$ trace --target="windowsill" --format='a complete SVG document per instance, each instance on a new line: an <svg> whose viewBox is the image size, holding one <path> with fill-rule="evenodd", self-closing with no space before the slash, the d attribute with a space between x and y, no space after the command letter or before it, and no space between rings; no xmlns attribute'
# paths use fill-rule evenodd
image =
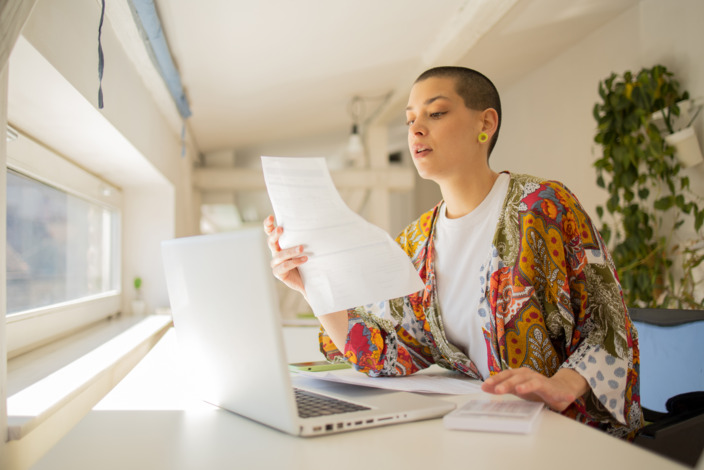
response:
<svg viewBox="0 0 704 470"><path fill-rule="evenodd" d="M8 361L8 396L7 403L9 440L20 439L61 410L69 407L80 412L86 412L130 371L162 336L171 325L171 315L154 315L145 317L126 317L106 321L74 335Z"/></svg>
<svg viewBox="0 0 704 470"><path fill-rule="evenodd" d="M7 396L12 396L73 362L143 320L141 317L119 315L115 317L99 321L81 330L31 351L9 359L7 369Z"/></svg>

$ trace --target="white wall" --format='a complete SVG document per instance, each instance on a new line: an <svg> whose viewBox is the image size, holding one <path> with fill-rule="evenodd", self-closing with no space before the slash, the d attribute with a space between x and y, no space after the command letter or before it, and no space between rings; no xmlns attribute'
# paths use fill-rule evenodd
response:
<svg viewBox="0 0 704 470"><path fill-rule="evenodd" d="M694 97L704 95L704 61L701 54L704 32L700 24L704 16L704 3L699 0L676 0L665 2L657 0L643 0L636 6L617 17L567 51L505 90L500 90L505 115L500 139L491 161L494 170L509 170L562 181L575 193L592 217L596 218L595 206L606 201L606 192L596 186L596 173L592 165L601 151L593 142L596 126L591 109L598 100L598 83L613 72L620 73L629 70L636 72L642 68L662 64L675 73L681 84ZM703 195L704 164L686 171L699 194ZM700 116L695 124L700 143L704 141L704 119Z"/></svg>
<svg viewBox="0 0 704 470"><path fill-rule="evenodd" d="M123 247L123 264L132 267L132 271L123 275L123 288L126 293L126 298L132 298L134 294L133 281L135 276L141 277L143 282L141 290L144 295L147 311L154 312L157 308L169 306L160 253L160 242L174 237L175 205L173 187L163 187L159 190L143 186L128 188L123 194L124 213L128 215L124 223L129 226L124 230ZM131 313L131 306L125 305L126 311Z"/></svg>

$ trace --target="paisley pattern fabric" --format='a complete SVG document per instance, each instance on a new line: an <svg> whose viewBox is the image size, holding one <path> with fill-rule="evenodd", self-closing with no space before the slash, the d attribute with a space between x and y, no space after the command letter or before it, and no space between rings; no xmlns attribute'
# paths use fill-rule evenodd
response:
<svg viewBox="0 0 704 470"><path fill-rule="evenodd" d="M480 288L483 296L477 311L468 308L467 314L481 316L491 375L508 368L527 367L549 377L563 367L575 370L588 381L591 391L568 407L562 414L618 436L632 436L641 425L637 333L628 315L613 264L600 236L573 194L559 182L540 180L530 176L512 174L507 194L489 253L483 254L484 262L476 278L467 280L467 288ZM346 360L370 376L407 375L434 364L479 378L476 366L463 352L446 340L434 271L434 243L433 232L439 205L411 224L398 236L397 241L408 254L426 285L424 290L409 296L348 310L349 328L344 354L337 350L325 332L320 330L321 351L332 361Z"/></svg>

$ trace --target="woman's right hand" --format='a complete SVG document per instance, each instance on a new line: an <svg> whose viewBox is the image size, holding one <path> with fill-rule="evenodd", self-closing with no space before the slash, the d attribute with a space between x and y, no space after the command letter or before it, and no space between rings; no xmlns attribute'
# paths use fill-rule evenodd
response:
<svg viewBox="0 0 704 470"><path fill-rule="evenodd" d="M279 242L279 238L283 232L283 228L274 224L274 217L271 215L264 220L264 230L268 238L268 245L272 255L271 267L274 276L285 284L290 288L295 290L306 296L305 289L298 267L308 260L307 256L303 255L303 246L301 245L285 249L281 249Z"/></svg>

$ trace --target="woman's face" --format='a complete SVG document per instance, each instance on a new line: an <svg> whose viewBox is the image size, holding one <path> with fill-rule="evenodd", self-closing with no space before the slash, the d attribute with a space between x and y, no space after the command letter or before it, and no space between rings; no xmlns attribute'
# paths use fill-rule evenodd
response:
<svg viewBox="0 0 704 470"><path fill-rule="evenodd" d="M482 112L467 108L461 96L456 93L454 79L434 77L416 83L410 93L406 115L408 127L408 144L415 165L421 177L432 180L438 183L463 173L482 161L486 162L486 147L482 148L477 139L482 130Z"/></svg>

